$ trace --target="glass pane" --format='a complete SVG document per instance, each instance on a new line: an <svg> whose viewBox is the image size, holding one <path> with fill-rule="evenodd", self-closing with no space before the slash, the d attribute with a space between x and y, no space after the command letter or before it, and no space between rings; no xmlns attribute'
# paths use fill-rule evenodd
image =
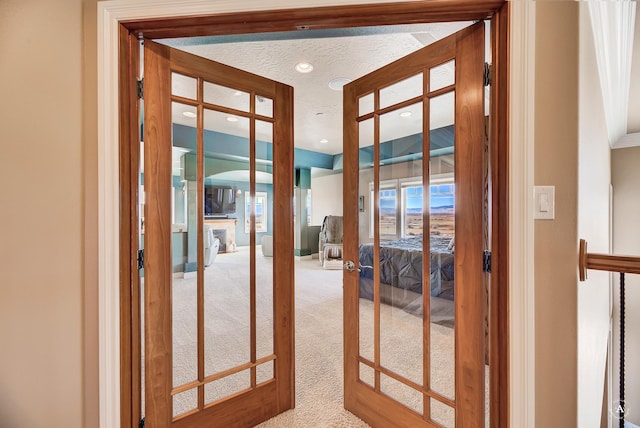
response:
<svg viewBox="0 0 640 428"><path fill-rule="evenodd" d="M374 108L374 95L375 94L371 93L367 95L362 97L358 101L359 103L358 116L362 116L367 114L373 112Z"/></svg>
<svg viewBox="0 0 640 428"><path fill-rule="evenodd" d="M175 417L195 409L198 407L198 401L197 388L194 388L187 391L177 394L173 396L173 417Z"/></svg>
<svg viewBox="0 0 640 428"><path fill-rule="evenodd" d="M256 144L256 160L258 164L266 165L271 164L272 156L273 130L273 124L270 122L255 120Z"/></svg>
<svg viewBox="0 0 640 428"><path fill-rule="evenodd" d="M250 370L244 370L242 371L225 377L209 383L205 385L205 405L209 404L246 390L250 389L251 385L250 380Z"/></svg>
<svg viewBox="0 0 640 428"><path fill-rule="evenodd" d="M250 107L250 94L242 91L208 82L204 82L203 94L204 102L248 112Z"/></svg>
<svg viewBox="0 0 640 428"><path fill-rule="evenodd" d="M365 364L360 363L359 366L359 379L363 382L373 387L374 387L375 383L375 379L374 378L375 374L375 370L367 365Z"/></svg>
<svg viewBox="0 0 640 428"><path fill-rule="evenodd" d="M424 385L424 345L423 304L422 288L423 244L421 235L417 229L412 237L404 234L404 219L409 208L403 188L405 183L416 183L417 188L422 186L422 102L408 108L419 113L399 118L400 111L392 111L380 116L380 164L378 202L379 218L376 232L380 238L378 266L380 277L379 289L380 297L380 365L419 385ZM411 202L419 217L421 212L422 200L417 193ZM403 135L394 134L403 127ZM421 398L418 409L422 412ZM399 129L398 122L403 124Z"/></svg>
<svg viewBox="0 0 640 428"><path fill-rule="evenodd" d="M256 95L255 112L258 115L269 117L273 117L273 99L260 95Z"/></svg>
<svg viewBox="0 0 640 428"><path fill-rule="evenodd" d="M190 127L174 123L174 132L172 136L172 168L171 172L172 196L171 214L172 222L172 299L173 385L175 387L198 380L198 335L197 312L198 305L197 294L197 249L198 239L197 226L198 211L196 195L197 189L195 180L187 180L185 174L185 165L188 159L196 159L196 132L184 132ZM197 407L197 388L173 396L173 416L190 411ZM172 102L172 117L196 123L197 111L195 107ZM183 78L188 82L192 82L193 93L178 94L190 98L195 98L195 79Z"/></svg>
<svg viewBox="0 0 640 428"><path fill-rule="evenodd" d="M423 103L421 102L385 114L380 117L381 160L384 161L386 157L393 156L394 158L405 154L421 153L416 151L417 144L421 144L422 139L423 119Z"/></svg>
<svg viewBox="0 0 640 428"><path fill-rule="evenodd" d="M238 200L247 186L249 167L248 161L223 156L220 152L223 148L245 158L249 154L248 119L240 118L232 124L235 128L232 135L226 132L226 114L205 109L205 123L207 127L204 140L206 156L204 160L205 240L204 314L205 358L205 377L248 363L251 359L250 278L250 250L247 237L238 219L244 207ZM226 389L215 387L214 391L226 391ZM220 127L207 128L220 123Z"/></svg>
<svg viewBox="0 0 640 428"><path fill-rule="evenodd" d="M269 361L269 362L261 364L256 367L256 384L259 385L270 380L274 379L274 366L273 361Z"/></svg>
<svg viewBox="0 0 640 428"><path fill-rule="evenodd" d="M374 358L374 309L373 305L374 295L373 274L373 221L373 212L370 185L373 181L373 135L374 119L369 119L359 123L360 150L359 154L360 176L359 185L359 197L363 201L360 203L359 230L360 252L359 259L360 266L359 291L359 352L361 356L373 362ZM373 382L373 375L370 380Z"/></svg>
<svg viewBox="0 0 640 428"><path fill-rule="evenodd" d="M172 73L172 95L178 96L189 99L196 100L197 98L197 79L187 76L176 73Z"/></svg>
<svg viewBox="0 0 640 428"><path fill-rule="evenodd" d="M260 139L256 144L255 154L256 162L255 202L249 205L254 214L254 222L253 229L255 234L256 250L256 355L258 359L274 354L274 326L273 321L274 307L273 272L273 256L274 252L273 241L273 203L274 199L272 174L273 168L270 162L272 153L273 127L271 123L256 120L256 132ZM272 362L268 365L272 367Z"/></svg>
<svg viewBox="0 0 640 428"><path fill-rule="evenodd" d="M197 310L198 306L197 295L197 245L198 241L197 224L198 213L196 181L186 180L184 167L188 159L196 159L196 140L195 132L190 133L174 132L173 137L171 182L172 186L172 273L172 315L173 365L173 386L177 387L186 383L198 380L198 338ZM196 115L196 108L172 102L173 113L186 111ZM181 413L190 409L180 407L188 395L185 393L182 399L174 400L174 411Z"/></svg>
<svg viewBox="0 0 640 428"><path fill-rule="evenodd" d="M423 186L420 180L413 182L407 182L401 185L402 187L402 231L404 238L423 236Z"/></svg>
<svg viewBox="0 0 640 428"><path fill-rule="evenodd" d="M384 108L413 98L423 94L423 74L420 73L386 87L380 90L380 104L379 108Z"/></svg>
<svg viewBox="0 0 640 428"><path fill-rule="evenodd" d="M431 322L430 335L431 350L430 361L432 385L433 390L449 398L455 398L454 376L455 372L455 340L454 245L455 210L454 157L452 153L431 158L429 194L430 245L431 249L430 264L430 318ZM433 122L440 121L441 126L452 126L454 117L454 92L431 99L432 136L434 135ZM441 144L448 147L453 152L453 133L449 133L449 142Z"/></svg>
<svg viewBox="0 0 640 428"><path fill-rule="evenodd" d="M408 279L404 279L402 275L397 275L392 284L381 282L380 287L381 299L384 303L380 305L380 359L382 366L410 380L419 385L423 385L423 334L421 302L420 294L414 291L401 288ZM385 259L381 264L381 270L387 270L390 265L387 252L381 252L381 259ZM408 259L405 263L411 263Z"/></svg>
<svg viewBox="0 0 640 428"><path fill-rule="evenodd" d="M448 93L435 97L430 100L430 129L432 134L437 130L442 129L440 128L450 129L454 123L455 119L455 99L454 92L448 92ZM453 148L453 144L452 135L450 135L449 147ZM450 134L454 134L452 130Z"/></svg>
<svg viewBox="0 0 640 428"><path fill-rule="evenodd" d="M381 392L397 401L420 415L424 415L423 393L391 377L382 374L380 379L381 385Z"/></svg>
<svg viewBox="0 0 640 428"><path fill-rule="evenodd" d="M444 404L439 401L434 399L430 399L431 420L440 424L446 428L455 428L455 409L449 406Z"/></svg>
<svg viewBox="0 0 640 428"><path fill-rule="evenodd" d="M379 207L379 235L384 238L389 238L394 239L397 235L397 230L398 200L398 194L395 181L391 183L387 182L380 186L378 201Z"/></svg>
<svg viewBox="0 0 640 428"><path fill-rule="evenodd" d="M429 91L435 91L444 87L455 84L455 59L448 62L435 67L431 68L429 72L430 80L430 84Z"/></svg>
<svg viewBox="0 0 640 428"><path fill-rule="evenodd" d="M233 155L247 157L249 156L248 146L244 140L248 138L249 132L249 119L244 117L226 113L217 112L210 110L205 110L204 121L205 133L205 151L210 158L221 158L224 154L228 158ZM239 137L238 141L235 137ZM227 170L233 170L232 168Z"/></svg>
<svg viewBox="0 0 640 428"><path fill-rule="evenodd" d="M244 192L245 210L245 233L249 233L252 225L251 220L252 212L254 217L254 222L253 226L256 233L264 233L268 232L268 217L272 214L269 208L269 202L268 193L264 191L256 191L255 198L250 198L250 192Z"/></svg>

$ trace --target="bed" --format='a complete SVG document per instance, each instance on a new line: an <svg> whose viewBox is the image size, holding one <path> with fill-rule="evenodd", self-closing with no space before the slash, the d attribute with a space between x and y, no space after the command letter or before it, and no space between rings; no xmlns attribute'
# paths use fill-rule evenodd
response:
<svg viewBox="0 0 640 428"><path fill-rule="evenodd" d="M417 315L422 314L422 237L413 237L403 239L381 242L380 247L380 280L381 302L404 308L407 311ZM430 237L430 293L432 297L432 318L434 314L434 303L445 308L453 307L452 302L454 298L454 253L450 237L444 237L435 235ZM359 260L361 268L359 289L360 297L373 300L373 269L366 267L375 265L373 259L373 243L359 245Z"/></svg>

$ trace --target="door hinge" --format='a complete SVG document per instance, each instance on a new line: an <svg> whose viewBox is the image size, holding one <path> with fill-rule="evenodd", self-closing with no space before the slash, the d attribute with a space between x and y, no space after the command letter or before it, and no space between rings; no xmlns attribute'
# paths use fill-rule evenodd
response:
<svg viewBox="0 0 640 428"><path fill-rule="evenodd" d="M145 419L144 417L139 421L139 425L138 428L145 428Z"/></svg>
<svg viewBox="0 0 640 428"><path fill-rule="evenodd" d="M491 251L487 250L486 249L483 253L483 272L491 273Z"/></svg>
<svg viewBox="0 0 640 428"><path fill-rule="evenodd" d="M140 249L137 253L137 266L139 270L143 269L144 267L144 249Z"/></svg>
<svg viewBox="0 0 640 428"><path fill-rule="evenodd" d="M139 99L143 99L144 87L144 80L143 78L136 80L136 90L137 96Z"/></svg>
<svg viewBox="0 0 640 428"><path fill-rule="evenodd" d="M484 72L483 76L484 86L490 86L492 82L492 75L491 77L492 71L492 65L488 63L484 63Z"/></svg>

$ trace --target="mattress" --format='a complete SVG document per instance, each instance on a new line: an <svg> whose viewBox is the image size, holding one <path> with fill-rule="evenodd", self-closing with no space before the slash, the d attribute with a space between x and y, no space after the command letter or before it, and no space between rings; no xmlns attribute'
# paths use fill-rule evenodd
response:
<svg viewBox="0 0 640 428"><path fill-rule="evenodd" d="M380 283L401 290L421 295L423 290L422 271L423 258L422 254L423 242L422 237L413 237L403 239L381 242L380 249L379 265L380 269ZM448 248L451 238L434 235L430 239L430 256L429 260L430 282L430 292L431 296L452 300L454 299L454 251ZM373 259L373 243L359 245L359 261L361 266L374 266ZM365 285L373 279L373 268L361 268L360 276L363 281ZM373 287L361 287L361 297L372 298L373 294L372 289L369 297L364 289Z"/></svg>

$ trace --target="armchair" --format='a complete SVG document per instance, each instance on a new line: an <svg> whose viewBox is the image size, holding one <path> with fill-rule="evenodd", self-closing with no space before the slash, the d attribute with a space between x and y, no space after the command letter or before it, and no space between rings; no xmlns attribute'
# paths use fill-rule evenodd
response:
<svg viewBox="0 0 640 428"><path fill-rule="evenodd" d="M343 231L343 216L330 216L324 218L319 237L319 244L318 246L320 263L324 269L342 269L342 253Z"/></svg>

